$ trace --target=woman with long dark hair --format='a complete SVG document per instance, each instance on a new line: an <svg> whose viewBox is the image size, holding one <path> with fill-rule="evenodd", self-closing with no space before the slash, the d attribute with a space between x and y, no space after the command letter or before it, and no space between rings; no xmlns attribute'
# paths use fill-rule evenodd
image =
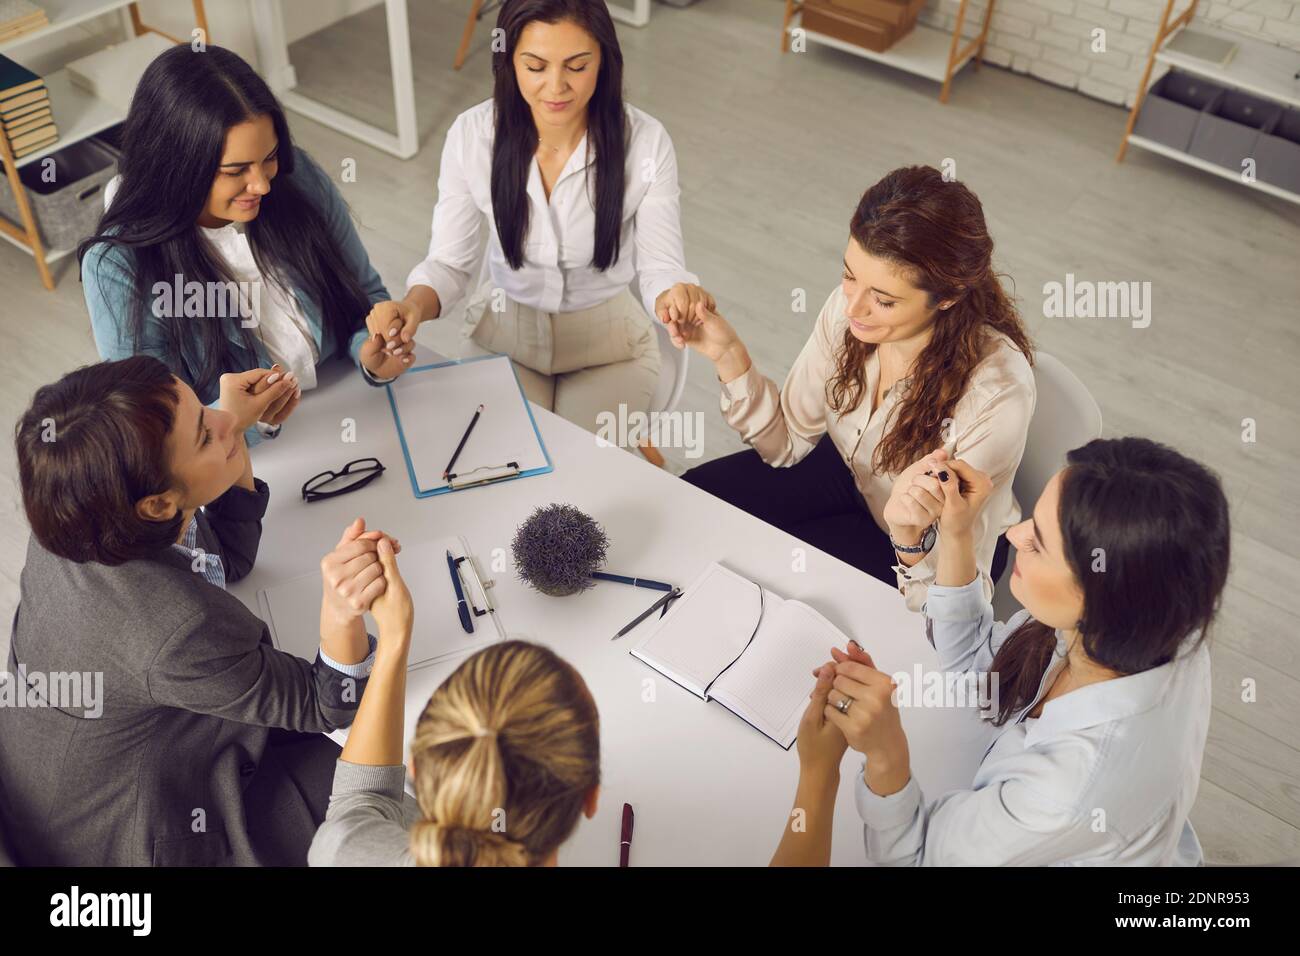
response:
<svg viewBox="0 0 1300 956"><path fill-rule="evenodd" d="M108 206L96 233L78 246L84 290L99 354L108 360L142 353L159 358L207 404L217 400L220 375L264 366L296 385L285 402L270 407L248 440L275 433L304 390L315 386L317 364L335 356L351 356L372 381L394 377L410 363L409 349L390 351L366 332L365 317L373 304L389 297L356 234L347 207L326 172L292 142L284 113L265 82L236 54L212 45L199 52L181 44L155 57L140 80L125 124L120 178L109 185Z"/></svg>
<svg viewBox="0 0 1300 956"><path fill-rule="evenodd" d="M998 730L968 790L950 792L927 804L911 771L907 741L900 722L899 702L915 704L917 694L875 667L868 653L852 646L822 667L799 733L801 799L810 823L805 833L786 832L773 863L823 865L829 860L830 828L839 768L846 746L865 754L865 765L854 784L869 859L893 865L1033 865L1056 864L1198 865L1203 853L1187 817L1196 797L1211 708L1210 659L1207 638L1230 568L1229 508L1217 476L1172 449L1140 437L1093 441L1069 453L1066 467L1050 480L1029 517L1008 532L1018 551L1010 589L1026 610L999 624L978 586L972 527L993 493L991 479L962 460L948 461L939 475L943 497L937 578L929 590L925 616L946 688L955 674L976 678L984 714Z"/></svg>
<svg viewBox="0 0 1300 956"><path fill-rule="evenodd" d="M321 647L313 662L274 649L266 625L225 588L250 572L257 555L270 489L254 476L243 434L268 406L292 390L286 380L255 390L271 373L262 368L219 377L220 408L208 407L155 357L138 356L80 368L39 389L16 427L15 446L24 509L31 531L6 670L16 676L29 707L0 707L0 825L25 865L304 865L315 828L323 821L338 747L323 734L350 725L374 660L375 641L366 634L362 615L387 585L377 551L382 534L356 520L322 561ZM67 679L85 679L69 699Z"/></svg>
<svg viewBox="0 0 1300 956"><path fill-rule="evenodd" d="M668 322L675 345L693 347L712 361L722 386L721 412L752 449L696 466L684 479L900 589L912 610L920 610L934 570L933 550L942 495L936 473L946 456L961 457L992 475L995 492L976 529L978 565L986 597L1005 566L1007 547L1002 533L1021 516L1010 486L1022 455L1036 397L1029 338L991 263L993 246L978 198L963 183L947 181L932 167L895 169L866 191L852 216L840 285L825 301L809 339L781 388L758 372L734 327L705 304L696 304L692 315Z"/></svg>
<svg viewBox="0 0 1300 956"><path fill-rule="evenodd" d="M449 130L443 152L428 257L411 271L404 300L376 305L367 320L373 333L386 336L393 350L408 345L419 323L440 317L466 295L480 248L484 218L488 222L487 283L466 305L467 333L480 348L510 355L530 399L595 432L599 413L646 412L658 380L659 353L649 313L668 319L683 316L697 302L715 303L684 266L675 153L669 136L658 121L622 100L622 56L612 19L602 0L506 0L499 11L493 57L494 97L460 115ZM640 304L628 289L634 277L639 281Z"/></svg>

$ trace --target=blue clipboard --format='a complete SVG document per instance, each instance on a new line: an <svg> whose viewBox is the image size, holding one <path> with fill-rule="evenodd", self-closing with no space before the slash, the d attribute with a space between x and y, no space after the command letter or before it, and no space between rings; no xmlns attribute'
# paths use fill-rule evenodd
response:
<svg viewBox="0 0 1300 956"><path fill-rule="evenodd" d="M532 412L531 407L508 355L492 354L411 367L395 382L385 387L405 460L409 479L415 498L425 498L552 472L554 468ZM516 391L544 464L519 470L518 466L511 472L467 482L459 486L452 484L429 488L421 487L406 430L403 425L393 386L422 373L435 373L440 369L492 361L508 363ZM500 469L515 462L495 462L490 466L485 465L470 471ZM519 448L517 455L523 456L531 449ZM458 423L456 427L462 430L468 422L467 417L464 422ZM447 451L450 458L451 447Z"/></svg>

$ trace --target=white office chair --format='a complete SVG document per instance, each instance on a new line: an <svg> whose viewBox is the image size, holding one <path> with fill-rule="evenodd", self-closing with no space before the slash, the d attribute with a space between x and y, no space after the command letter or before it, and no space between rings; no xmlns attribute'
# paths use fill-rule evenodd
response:
<svg viewBox="0 0 1300 956"><path fill-rule="evenodd" d="M1025 450L1013 482L1013 491L1023 513L1029 515L1050 478L1066 464L1066 452L1102 435L1102 418L1100 408L1086 386L1058 359L1041 351L1036 353L1034 369L1037 394L1035 410L1028 431ZM996 620L1005 621L1020 608L1010 592L1009 581L1016 550L1012 546L1002 578L996 583L993 602Z"/></svg>
<svg viewBox="0 0 1300 956"><path fill-rule="evenodd" d="M685 388L690 348L677 349L673 344L667 328L656 318L652 316L661 355L661 369L658 383L650 404L650 412L672 412L678 404Z"/></svg>

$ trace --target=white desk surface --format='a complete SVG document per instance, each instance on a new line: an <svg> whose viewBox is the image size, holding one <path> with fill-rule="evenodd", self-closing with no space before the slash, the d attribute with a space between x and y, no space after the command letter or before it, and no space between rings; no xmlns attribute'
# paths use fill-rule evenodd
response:
<svg viewBox="0 0 1300 956"><path fill-rule="evenodd" d="M580 671L595 697L601 718L602 784L597 816L581 823L560 854L561 865L616 865L622 805L629 801L636 812L631 865L767 865L791 810L798 770L797 753L779 747L715 703L703 703L628 654L648 622L616 642L610 636L658 598L657 592L604 581L580 595L554 599L532 590L515 576L509 548L515 530L536 507L555 502L571 503L598 520L610 538L607 569L687 586L714 559L780 594L810 603L872 654L878 667L891 672L937 666L919 616L908 611L897 591L651 465L634 452L598 445L593 435L534 405L536 421L556 467L552 473L420 500L411 491L385 391L369 385L349 366L331 362L278 437L253 449L254 470L272 489L256 566L230 590L257 613L257 590L313 570L356 515L410 544L451 533L464 535L492 581L496 606L508 636L549 645ZM990 734L970 711L913 708L903 711L913 770L930 800L948 790L969 786ZM300 487L309 476L373 454L386 466L386 473L362 491L309 505L301 500ZM862 865L865 859L852 785L862 758L849 749L842 770L831 861L839 865ZM411 672L406 707L408 736L430 694L457 664L446 662ZM355 443L342 441L345 419L355 419ZM806 553L806 571L793 571L797 549ZM654 690L653 703L642 700L647 681Z"/></svg>

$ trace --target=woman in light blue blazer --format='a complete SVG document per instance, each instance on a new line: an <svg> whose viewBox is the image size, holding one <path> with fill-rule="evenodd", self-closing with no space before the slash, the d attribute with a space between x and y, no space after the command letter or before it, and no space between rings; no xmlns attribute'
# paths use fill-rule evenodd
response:
<svg viewBox="0 0 1300 956"><path fill-rule="evenodd" d="M215 46L199 52L181 44L156 57L141 79L126 121L121 169L96 234L80 243L79 256L85 296L99 353L110 361L141 353L160 358L208 404L217 401L220 374L269 367L295 384L285 401L274 404L247 437L251 442L275 433L306 390L315 385L317 365L335 356L349 356L372 383L393 378L410 364L412 344L388 351L367 333L365 318L373 305L390 297L360 242L344 201L326 173L292 142L282 109L263 80L239 56Z"/></svg>
<svg viewBox="0 0 1300 956"><path fill-rule="evenodd" d="M800 782L795 805L806 813L806 827L786 830L772 863L824 865L829 860L831 820L843 754L849 746L866 756L853 784L868 859L885 865L1198 865L1203 852L1187 817L1196 797L1211 708L1210 660L1206 636L1228 575L1230 530L1227 502L1217 476L1172 449L1139 437L1094 441L1069 453L1066 467L1050 480L1029 518L1007 531L1017 551L1010 589L1026 610L999 624L978 586L970 526L992 487L987 476L939 453L916 487L942 508L937 576L926 597L926 632L936 649L944 688L957 688L948 675L976 678L975 696L995 732L969 789L949 792L927 802L914 776L899 706L916 706L923 690L879 670L864 649L852 646L821 667L799 732Z"/></svg>

